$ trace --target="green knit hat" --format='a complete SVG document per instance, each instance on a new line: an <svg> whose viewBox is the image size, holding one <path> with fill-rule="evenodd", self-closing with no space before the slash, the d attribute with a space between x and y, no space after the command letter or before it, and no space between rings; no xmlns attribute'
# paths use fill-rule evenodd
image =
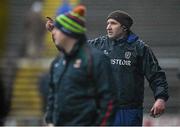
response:
<svg viewBox="0 0 180 127"><path fill-rule="evenodd" d="M86 30L85 23L85 17L84 19L86 9L85 6L81 5L79 5L73 9L73 11L63 14L60 15L56 17L54 25L56 27L61 31L68 36L72 37L77 39L84 35L85 35Z"/></svg>

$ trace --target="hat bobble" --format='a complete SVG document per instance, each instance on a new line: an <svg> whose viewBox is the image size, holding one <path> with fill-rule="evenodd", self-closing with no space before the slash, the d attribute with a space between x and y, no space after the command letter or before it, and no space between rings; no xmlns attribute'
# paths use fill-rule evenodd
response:
<svg viewBox="0 0 180 127"><path fill-rule="evenodd" d="M82 5L79 5L77 6L73 9L74 10L64 14L62 14L56 17L55 22L55 24L54 25L65 34L74 38L79 38L85 35L86 30L85 23L85 19L86 7Z"/></svg>
<svg viewBox="0 0 180 127"><path fill-rule="evenodd" d="M85 6L81 5L77 6L76 8L74 8L73 12L79 14L79 15L84 17L85 15L86 10Z"/></svg>

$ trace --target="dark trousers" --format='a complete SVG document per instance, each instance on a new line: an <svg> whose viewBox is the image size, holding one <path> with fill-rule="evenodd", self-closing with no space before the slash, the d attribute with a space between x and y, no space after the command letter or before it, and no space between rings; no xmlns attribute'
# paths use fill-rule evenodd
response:
<svg viewBox="0 0 180 127"><path fill-rule="evenodd" d="M114 126L142 126L143 116L143 109L120 109L118 110L117 111L115 117Z"/></svg>

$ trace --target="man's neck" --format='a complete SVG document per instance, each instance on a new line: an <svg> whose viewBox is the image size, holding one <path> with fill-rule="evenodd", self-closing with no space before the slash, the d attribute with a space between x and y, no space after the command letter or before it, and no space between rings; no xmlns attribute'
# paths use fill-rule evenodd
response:
<svg viewBox="0 0 180 127"><path fill-rule="evenodd" d="M125 32L119 37L115 39L118 40L122 39L127 36L127 32Z"/></svg>

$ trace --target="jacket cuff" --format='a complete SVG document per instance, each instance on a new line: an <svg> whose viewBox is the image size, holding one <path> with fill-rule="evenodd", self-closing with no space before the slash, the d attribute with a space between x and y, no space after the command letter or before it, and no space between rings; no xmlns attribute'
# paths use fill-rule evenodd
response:
<svg viewBox="0 0 180 127"><path fill-rule="evenodd" d="M161 99L162 99L166 102L168 100L169 96L164 97L166 96L158 96L154 98L156 99L154 100Z"/></svg>

